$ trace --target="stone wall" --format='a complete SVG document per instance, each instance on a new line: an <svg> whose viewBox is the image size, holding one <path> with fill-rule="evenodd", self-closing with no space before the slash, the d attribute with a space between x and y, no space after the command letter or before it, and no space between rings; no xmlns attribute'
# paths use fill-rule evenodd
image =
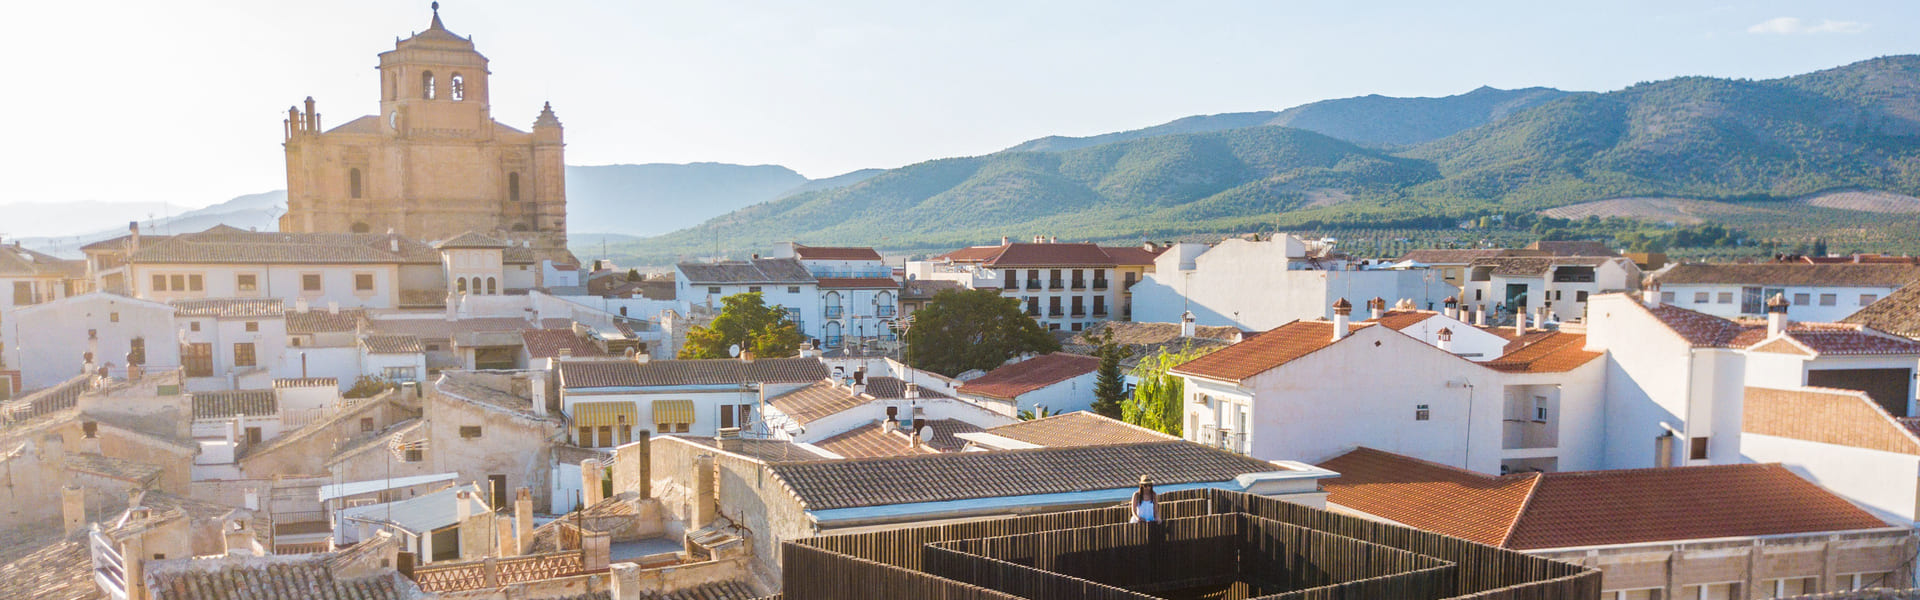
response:
<svg viewBox="0 0 1920 600"><path fill-rule="evenodd" d="M651 450L655 491L670 533L681 535L689 526L694 500L695 458L701 455L712 455L717 473L718 516L747 531L751 554L750 568L758 581L769 583L778 581L781 544L785 541L810 537L816 533L815 527L797 500L780 480L767 471L761 461L671 437L653 439Z"/></svg>
<svg viewBox="0 0 1920 600"><path fill-rule="evenodd" d="M1853 573L1890 573L1884 587L1909 587L1913 579L1914 557L1920 541L1911 530L1892 528L1836 534L1781 535L1758 538L1671 544L1644 544L1536 552L1532 554L1603 570L1605 591L1651 589L1664 590L1661 597L1678 598L1686 585L1738 582L1739 589L1770 591L1773 580L1812 578L1820 582L1820 592L1844 590L1851 585L1838 580Z"/></svg>

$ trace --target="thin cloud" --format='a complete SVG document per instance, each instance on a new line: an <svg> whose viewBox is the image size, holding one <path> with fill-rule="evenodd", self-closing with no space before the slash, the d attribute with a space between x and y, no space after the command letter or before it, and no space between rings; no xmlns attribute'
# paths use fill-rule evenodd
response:
<svg viewBox="0 0 1920 600"><path fill-rule="evenodd" d="M1869 25L1860 22L1825 19L1815 22L1795 17L1777 17L1751 26L1746 30L1750 33L1759 34L1798 35L1805 34L1853 34L1865 31Z"/></svg>

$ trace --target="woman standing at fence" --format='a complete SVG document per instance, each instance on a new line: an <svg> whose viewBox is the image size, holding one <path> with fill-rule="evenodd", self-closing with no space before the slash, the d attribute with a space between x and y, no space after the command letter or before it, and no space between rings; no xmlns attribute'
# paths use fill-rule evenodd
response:
<svg viewBox="0 0 1920 600"><path fill-rule="evenodd" d="M1131 504L1134 511L1132 522L1157 522L1157 495L1148 476L1142 475L1140 479L1139 489L1132 496Z"/></svg>

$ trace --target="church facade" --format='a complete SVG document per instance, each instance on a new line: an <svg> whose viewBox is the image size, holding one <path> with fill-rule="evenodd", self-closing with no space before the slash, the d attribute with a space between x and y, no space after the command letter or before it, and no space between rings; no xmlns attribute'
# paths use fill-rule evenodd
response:
<svg viewBox="0 0 1920 600"><path fill-rule="evenodd" d="M325 130L313 98L289 109L285 126L289 209L279 223L280 231L310 233L396 233L422 241L447 240L471 230L528 244L550 256L566 256L566 195L563 154L563 127L547 105L527 132L495 121L490 112L488 59L478 52L471 40L445 29L436 5L430 28L398 42L393 50L379 54L380 111Z"/></svg>

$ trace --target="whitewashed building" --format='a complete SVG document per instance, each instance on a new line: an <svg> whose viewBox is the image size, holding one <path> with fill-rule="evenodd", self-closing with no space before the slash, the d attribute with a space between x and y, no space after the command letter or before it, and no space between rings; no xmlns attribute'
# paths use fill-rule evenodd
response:
<svg viewBox="0 0 1920 600"><path fill-rule="evenodd" d="M1451 285L1425 269L1397 270L1361 270L1323 242L1308 242L1284 233L1262 240L1228 239L1214 245L1178 244L1158 255L1153 272L1132 288L1134 321L1177 322L1190 311L1200 326L1234 326L1246 330L1267 330L1296 320L1331 317L1330 306L1340 298L1355 303L1374 297L1412 301L1417 309L1439 310L1443 299L1457 292Z"/></svg>
<svg viewBox="0 0 1920 600"><path fill-rule="evenodd" d="M174 308L168 305L109 293L88 293L17 308L11 314L11 320L0 326L0 363L20 372L24 389L37 389L55 385L81 373L87 365L87 355L91 354L95 366L113 365L124 369L129 355L136 355L144 365L170 368L181 364L177 339Z"/></svg>
<svg viewBox="0 0 1920 600"><path fill-rule="evenodd" d="M218 298L274 298L289 304L298 299L318 306L333 302L343 307L391 308L440 305L447 283L439 254L426 245L395 234L333 234L252 232L220 225L202 232L145 240L136 232L124 241L127 259L117 264L109 244L89 253L96 280L124 280L132 295L161 302Z"/></svg>
<svg viewBox="0 0 1920 600"><path fill-rule="evenodd" d="M1696 264L1674 264L1652 274L1650 280L1657 286L1662 303L1724 318L1764 316L1766 300L1780 294L1789 302L1788 316L1797 322L1838 322L1920 278L1920 266L1899 264L1817 264L1795 263L1735 264Z"/></svg>
<svg viewBox="0 0 1920 600"><path fill-rule="evenodd" d="M285 365L292 364L297 368L298 358L289 363L288 344L284 304L277 298L209 298L172 301L176 314L180 360L189 391L203 391L268 388L278 373L284 373Z"/></svg>
<svg viewBox="0 0 1920 600"><path fill-rule="evenodd" d="M1467 279L1460 300L1467 309L1494 312L1524 310L1533 318L1538 318L1543 309L1549 322L1579 321L1585 318L1589 297L1600 293L1638 290L1642 277L1641 271L1630 259L1616 256L1604 257L1506 257L1477 259L1467 267Z"/></svg>
<svg viewBox="0 0 1920 600"><path fill-rule="evenodd" d="M697 306L717 311L724 306L723 298L742 293L761 293L765 305L783 307L804 337L825 341L825 310L822 306L818 281L796 258L755 258L747 261L729 261L714 263L678 263L675 268L676 300L682 314L690 313Z"/></svg>
<svg viewBox="0 0 1920 600"><path fill-rule="evenodd" d="M561 409L574 427L569 433L570 442L581 447L608 448L632 442L636 430L649 430L658 434L679 434L712 437L722 428L739 428L765 435L760 406L768 398L779 396L821 381L830 375L826 365L814 358L728 359L649 361L643 355L637 359L562 360L558 366Z"/></svg>
<svg viewBox="0 0 1920 600"><path fill-rule="evenodd" d="M1043 407L1050 413L1054 414L1091 409L1095 398L1094 390L1100 359L1095 357L1056 352L1001 366L979 377L965 381L956 390L958 396L1012 417L1022 412L1037 411Z"/></svg>
<svg viewBox="0 0 1920 600"><path fill-rule="evenodd" d="M1150 271L1150 257L1164 249L1155 245L1155 252L1129 247L1109 248L1090 243L1065 243L1036 237L1033 243L1015 243L1005 238L999 246L973 246L906 265L909 279L957 282L967 289L992 289L1017 300L1023 309L1046 329L1080 331L1102 321L1127 319L1131 299L1128 285L1134 280L1124 277Z"/></svg>
<svg viewBox="0 0 1920 600"><path fill-rule="evenodd" d="M815 338L821 341L821 348L832 349L864 346L875 342L888 343L896 341L894 330L895 319L899 317L901 286L878 252L866 247L814 247L788 242L776 249L774 258L795 258L816 280L821 310ZM814 316L802 314L803 321Z"/></svg>

